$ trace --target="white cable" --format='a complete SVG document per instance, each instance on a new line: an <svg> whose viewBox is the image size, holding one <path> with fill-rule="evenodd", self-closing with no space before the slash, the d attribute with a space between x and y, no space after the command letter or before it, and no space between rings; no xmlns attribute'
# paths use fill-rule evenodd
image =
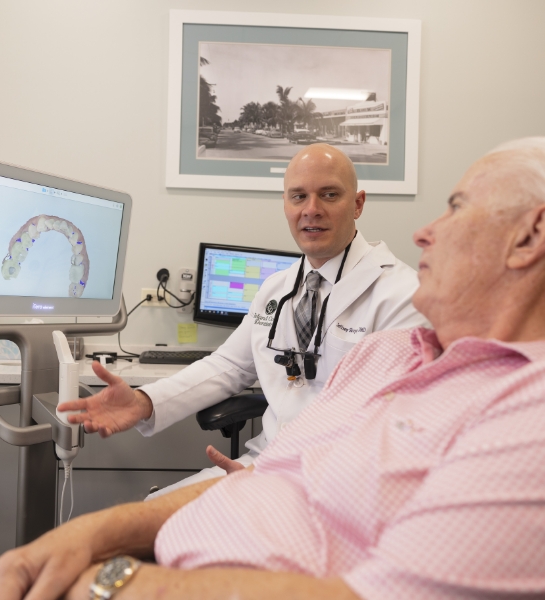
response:
<svg viewBox="0 0 545 600"><path fill-rule="evenodd" d="M65 466L65 479L63 485L61 496L60 510L59 519L59 524L62 525L63 523L63 515L64 497L66 488L66 484L69 476L67 472Z"/></svg>
<svg viewBox="0 0 545 600"><path fill-rule="evenodd" d="M73 475L71 465L64 461L63 460L65 474L65 478L61 494L61 498L59 520L59 525L63 525L63 518L64 498L66 487L68 480L70 480L70 490L71 504L69 516L65 522L67 523L70 519L72 515L74 504L73 481Z"/></svg>
<svg viewBox="0 0 545 600"><path fill-rule="evenodd" d="M70 521L72 514L74 506L74 502L73 481L73 472L71 468L70 469L70 477L69 475L70 483L70 489L71 503L70 512L68 518L66 522Z"/></svg>

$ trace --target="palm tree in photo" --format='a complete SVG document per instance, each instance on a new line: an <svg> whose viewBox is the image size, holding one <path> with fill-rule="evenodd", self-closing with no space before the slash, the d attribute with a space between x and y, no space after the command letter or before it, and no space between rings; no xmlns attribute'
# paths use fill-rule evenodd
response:
<svg viewBox="0 0 545 600"><path fill-rule="evenodd" d="M316 106L312 99L305 102L302 98L299 98L296 105L297 107L297 121L307 126L310 130L316 118L320 116L320 113L315 112Z"/></svg>
<svg viewBox="0 0 545 600"><path fill-rule="evenodd" d="M239 118L240 122L247 126L250 125L257 127L261 126L262 118L262 108L260 104L255 102L250 102L242 107Z"/></svg>
<svg viewBox="0 0 545 600"><path fill-rule="evenodd" d="M292 88L293 87L283 87L277 84L276 92L280 100L279 120L283 134L286 132L292 131L296 113L296 104L289 99L289 94Z"/></svg>
<svg viewBox="0 0 545 600"><path fill-rule="evenodd" d="M214 84L210 84L201 74L199 77L199 126L212 125L221 126L222 120L218 113L222 111L216 103L217 98L213 91ZM205 66L209 64L209 61L205 58L201 56L200 59L200 67Z"/></svg>
<svg viewBox="0 0 545 600"><path fill-rule="evenodd" d="M278 85L277 84L276 90L276 94L278 95L280 102L281 106L282 105L286 104L292 101L289 98L289 94L291 91L292 87L288 87L284 88L282 86Z"/></svg>
<svg viewBox="0 0 545 600"><path fill-rule="evenodd" d="M262 105L262 114L263 120L269 128L275 128L279 121L279 116L280 106L274 102L270 101Z"/></svg>
<svg viewBox="0 0 545 600"><path fill-rule="evenodd" d="M199 126L212 125L216 125L221 126L222 120L218 113L222 110L217 106L216 101L217 97L213 93L212 84L209 84L201 75L200 79L199 102Z"/></svg>

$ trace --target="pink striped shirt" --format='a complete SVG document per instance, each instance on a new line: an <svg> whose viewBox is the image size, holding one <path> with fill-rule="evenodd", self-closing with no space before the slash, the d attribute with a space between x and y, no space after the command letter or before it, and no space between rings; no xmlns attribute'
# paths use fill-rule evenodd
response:
<svg viewBox="0 0 545 600"><path fill-rule="evenodd" d="M254 473L238 472L221 481L197 500L175 513L162 527L155 542L156 557L161 564L187 569L209 566L233 566L302 573L318 577L340 576L362 599L490 598L505 592L510 598L545 592L545 342L509 343L473 338L461 338L442 353L434 332L422 329L379 332L366 338L337 367L320 396L288 426L256 461Z"/></svg>

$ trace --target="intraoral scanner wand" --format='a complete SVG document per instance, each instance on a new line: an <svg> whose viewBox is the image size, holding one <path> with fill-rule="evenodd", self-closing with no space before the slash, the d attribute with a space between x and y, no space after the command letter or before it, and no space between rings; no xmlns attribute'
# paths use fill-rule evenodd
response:
<svg viewBox="0 0 545 600"><path fill-rule="evenodd" d="M69 347L67 339L63 332L59 331L53 331L53 338L59 361L59 404L79 397L79 365L75 362ZM67 521L70 519L73 507L73 490L71 472L71 463L77 454L79 447L79 424L70 424L67 417L80 411L71 411L59 412L57 407L56 415L60 421L71 427L72 431L72 450L65 450L56 444L56 454L63 463L65 472L65 480L61 496L61 501L59 521L62 525L62 519L64 495L67 480L70 479L71 497L71 509Z"/></svg>

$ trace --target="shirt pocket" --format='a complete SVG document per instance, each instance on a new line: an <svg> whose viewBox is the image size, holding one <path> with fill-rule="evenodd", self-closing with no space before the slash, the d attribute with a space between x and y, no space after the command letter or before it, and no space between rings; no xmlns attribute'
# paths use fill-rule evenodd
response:
<svg viewBox="0 0 545 600"><path fill-rule="evenodd" d="M326 382L329 376L340 361L355 345L357 342L356 340L352 341L343 340L330 334L325 336L323 347L316 379L322 383Z"/></svg>
<svg viewBox="0 0 545 600"><path fill-rule="evenodd" d="M324 341L325 343L325 347L334 349L336 351L345 354L352 349L359 340L359 339L353 340L355 341L342 339L329 333L326 337Z"/></svg>

